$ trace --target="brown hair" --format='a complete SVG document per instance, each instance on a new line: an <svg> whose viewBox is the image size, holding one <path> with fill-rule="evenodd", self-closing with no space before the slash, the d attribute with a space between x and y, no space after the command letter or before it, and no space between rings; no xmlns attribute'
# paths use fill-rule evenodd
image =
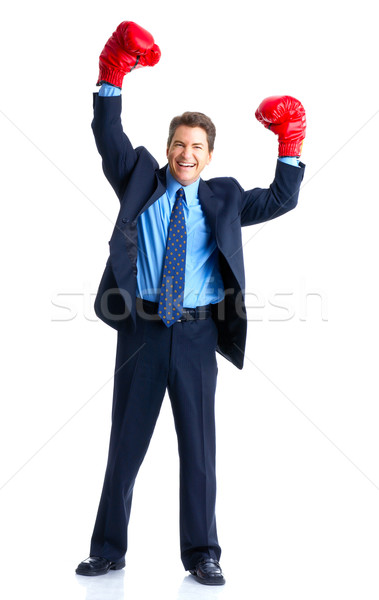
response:
<svg viewBox="0 0 379 600"><path fill-rule="evenodd" d="M169 134L167 142L167 146L170 147L174 135L177 128L182 125L190 127L199 127L205 130L207 137L209 152L212 152L214 148L214 144L216 133L216 129L211 119L204 114L199 112L192 112L186 111L182 115L174 117L171 122L169 128Z"/></svg>

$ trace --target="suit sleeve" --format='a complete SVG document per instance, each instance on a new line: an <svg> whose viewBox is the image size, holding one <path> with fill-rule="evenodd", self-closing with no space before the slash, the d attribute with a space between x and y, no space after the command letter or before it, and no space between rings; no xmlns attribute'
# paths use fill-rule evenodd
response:
<svg viewBox="0 0 379 600"><path fill-rule="evenodd" d="M300 186L304 175L305 167L304 163L299 163L299 167L294 167L278 160L274 180L268 188L257 188L247 191L241 189L242 193L241 226L258 224L280 216L293 209L297 205Z"/></svg>
<svg viewBox="0 0 379 600"><path fill-rule="evenodd" d="M121 198L138 158L138 154L132 146L130 141L123 131L121 119L121 113L122 103L121 96L115 97L102 97L95 93L94 96L94 115L92 123L92 128L94 135L97 148L102 158L102 164L104 173L120 200Z"/></svg>

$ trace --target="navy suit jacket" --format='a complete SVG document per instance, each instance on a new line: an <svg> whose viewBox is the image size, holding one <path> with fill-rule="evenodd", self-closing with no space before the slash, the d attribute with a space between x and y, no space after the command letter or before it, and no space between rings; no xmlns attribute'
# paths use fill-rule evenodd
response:
<svg viewBox="0 0 379 600"><path fill-rule="evenodd" d="M121 97L101 97L94 93L94 117L92 125L97 147L102 159L104 173L114 189L120 201L120 209L110 243L110 253L95 301L95 311L99 318L117 330L124 328L128 321L136 322L137 220L142 213L166 191L165 176L166 166L160 169L158 163L145 147L133 148L128 138L123 131L121 120ZM274 180L268 189L256 188L245 192L234 178L226 177L214 178L207 181L199 180L199 199L215 238L219 252L219 266L225 289L225 299L220 303L212 306L219 333L217 351L239 368L243 367L247 325L244 292L245 283L241 226L257 224L280 216L296 206L301 182L304 174L304 164L297 168L278 161Z"/></svg>

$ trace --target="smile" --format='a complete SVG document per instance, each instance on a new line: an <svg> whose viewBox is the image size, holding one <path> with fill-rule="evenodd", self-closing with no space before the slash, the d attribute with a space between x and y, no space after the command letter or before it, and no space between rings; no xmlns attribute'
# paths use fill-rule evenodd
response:
<svg viewBox="0 0 379 600"><path fill-rule="evenodd" d="M187 168L191 168L195 166L195 164L194 163L178 162L179 166Z"/></svg>

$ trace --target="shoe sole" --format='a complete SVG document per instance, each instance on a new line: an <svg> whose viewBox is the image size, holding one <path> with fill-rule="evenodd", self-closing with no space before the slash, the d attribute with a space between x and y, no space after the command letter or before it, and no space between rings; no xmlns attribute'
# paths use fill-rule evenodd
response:
<svg viewBox="0 0 379 600"><path fill-rule="evenodd" d="M109 568L95 571L89 571L76 569L76 574L84 576L98 576L107 574L110 570L120 570L124 568L125 566L125 560L124 560L117 563L113 563Z"/></svg>

